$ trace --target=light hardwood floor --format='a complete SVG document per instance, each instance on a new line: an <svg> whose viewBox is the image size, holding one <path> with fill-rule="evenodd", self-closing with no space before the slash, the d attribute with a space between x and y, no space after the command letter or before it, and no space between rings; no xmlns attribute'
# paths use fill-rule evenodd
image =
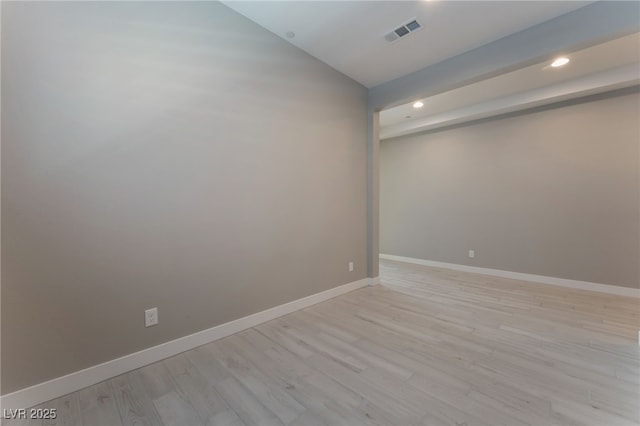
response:
<svg viewBox="0 0 640 426"><path fill-rule="evenodd" d="M381 286L361 289L41 405L58 409L59 419L37 424L56 425L282 425L628 425L640 423L640 348L636 339L640 328L640 300L388 261L381 262ZM5 422L10 425L35 423Z"/></svg>

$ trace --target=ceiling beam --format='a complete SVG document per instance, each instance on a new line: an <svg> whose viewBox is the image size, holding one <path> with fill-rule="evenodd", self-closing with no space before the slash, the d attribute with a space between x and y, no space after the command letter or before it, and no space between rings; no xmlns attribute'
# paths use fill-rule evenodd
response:
<svg viewBox="0 0 640 426"><path fill-rule="evenodd" d="M559 83L486 101L430 116L381 128L379 136L381 140L444 127L532 108L547 104L554 103L633 86L640 84L640 76L638 72L638 64L626 65Z"/></svg>
<svg viewBox="0 0 640 426"><path fill-rule="evenodd" d="M600 1L519 32L399 78L369 89L369 104L370 110L378 111L409 102L413 100L427 97L550 59L558 54L583 48L636 32L640 30L640 3L633 1Z"/></svg>

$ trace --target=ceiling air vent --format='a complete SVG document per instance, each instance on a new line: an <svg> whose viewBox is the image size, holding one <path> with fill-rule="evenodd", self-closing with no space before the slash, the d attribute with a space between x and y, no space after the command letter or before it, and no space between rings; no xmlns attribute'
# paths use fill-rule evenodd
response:
<svg viewBox="0 0 640 426"><path fill-rule="evenodd" d="M411 20L388 33L384 36L385 40L389 42L393 42L398 40L408 35L421 29L422 28L421 24L417 20L417 18L410 19Z"/></svg>

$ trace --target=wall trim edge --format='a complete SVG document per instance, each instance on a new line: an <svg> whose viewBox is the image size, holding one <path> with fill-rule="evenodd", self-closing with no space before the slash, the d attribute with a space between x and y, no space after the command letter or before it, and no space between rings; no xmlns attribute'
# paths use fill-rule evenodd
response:
<svg viewBox="0 0 640 426"><path fill-rule="evenodd" d="M501 270L457 264L429 260L400 256L385 254L378 255L382 259L442 268L466 272L470 272L500 277L527 281L531 282L558 286L576 289L592 291L610 294L640 298L640 289L631 288L576 280L545 276Z"/></svg>
<svg viewBox="0 0 640 426"><path fill-rule="evenodd" d="M79 390L144 366L167 358L197 347L231 335L271 320L366 286L371 285L371 278L366 278L349 283L274 307L167 342L47 381L4 395L0 397L0 408L28 408Z"/></svg>

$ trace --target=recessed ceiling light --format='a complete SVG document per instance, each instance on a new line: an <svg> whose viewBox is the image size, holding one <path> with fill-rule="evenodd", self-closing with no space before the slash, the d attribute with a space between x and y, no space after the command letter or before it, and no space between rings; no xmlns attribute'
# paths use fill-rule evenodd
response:
<svg viewBox="0 0 640 426"><path fill-rule="evenodd" d="M413 105L413 107L417 109L418 108L420 108L424 106L423 102L419 101L416 101Z"/></svg>
<svg viewBox="0 0 640 426"><path fill-rule="evenodd" d="M560 58L556 58L551 64L551 67L560 67L565 65L570 62L569 58L565 57L558 57Z"/></svg>
<svg viewBox="0 0 640 426"><path fill-rule="evenodd" d="M285 34L287 38L291 38L290 39L295 37L295 33L291 31L290 31Z"/></svg>

